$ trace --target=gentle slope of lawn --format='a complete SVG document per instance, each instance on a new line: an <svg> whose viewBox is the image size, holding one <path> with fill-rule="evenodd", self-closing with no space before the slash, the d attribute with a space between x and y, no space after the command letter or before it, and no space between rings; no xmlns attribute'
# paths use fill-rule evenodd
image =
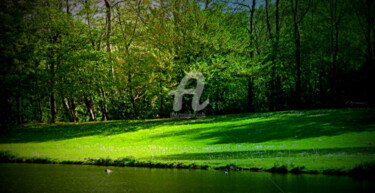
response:
<svg viewBox="0 0 375 193"><path fill-rule="evenodd" d="M0 151L10 151L20 157L29 158L47 157L61 161L83 161L88 159L109 158L113 160L126 157L146 162L175 163L206 165L213 167L220 167L228 165L245 168L252 168L269 169L273 167L285 166L289 169L299 168L305 171L328 171L332 170L349 171L358 165L375 161L375 109L342 109L335 110L288 111L269 113L256 113L221 116L212 116L200 119L190 120L163 119L157 120L118 121L83 123L38 124L2 129L3 133L0 137Z"/></svg>

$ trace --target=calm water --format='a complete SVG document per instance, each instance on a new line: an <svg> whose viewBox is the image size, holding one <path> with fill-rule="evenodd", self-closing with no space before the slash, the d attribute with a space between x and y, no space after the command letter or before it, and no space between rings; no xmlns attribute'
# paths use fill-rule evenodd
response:
<svg viewBox="0 0 375 193"><path fill-rule="evenodd" d="M195 192L211 193L232 192L236 193L245 192L315 192L319 193L326 192L375 192L375 186L368 180L364 180L354 179L350 177L342 176L310 175L276 174L261 172L251 172L247 171L235 172L231 172L226 176L223 171L206 170L166 169L132 168L73 165L26 164L0 164L0 192L33 192L37 193L48 192L110 192L153 193L172 193ZM108 174L103 171L108 167L114 171Z"/></svg>

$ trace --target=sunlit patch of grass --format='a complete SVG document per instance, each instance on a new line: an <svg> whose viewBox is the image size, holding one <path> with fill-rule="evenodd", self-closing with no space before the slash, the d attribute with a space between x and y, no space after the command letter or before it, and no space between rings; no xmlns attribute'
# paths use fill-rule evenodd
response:
<svg viewBox="0 0 375 193"><path fill-rule="evenodd" d="M335 170L347 172L361 164L375 161L375 109L332 109L330 110L292 111L215 116L192 120L178 119L160 119L79 123L37 124L31 124L7 129L6 133L0 136L0 151L8 151L14 153L23 158L49 158L56 161L74 163L86 162L85 158L96 160L97 164L117 165L116 160L124 165L163 167L171 163L183 168L199 168L203 166L215 168L233 164L238 168L269 170L284 166L288 172L306 172ZM125 157L132 159L119 161Z"/></svg>

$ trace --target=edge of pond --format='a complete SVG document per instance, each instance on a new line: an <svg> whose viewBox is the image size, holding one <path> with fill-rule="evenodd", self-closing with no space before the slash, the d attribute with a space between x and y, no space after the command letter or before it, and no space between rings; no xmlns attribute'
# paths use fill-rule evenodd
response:
<svg viewBox="0 0 375 193"><path fill-rule="evenodd" d="M289 169L284 165L278 166L274 166L271 168L266 169L260 168L245 168L237 166L233 164L228 164L224 166L218 166L216 167L208 165L198 165L194 163L190 162L189 163L175 162L170 163L166 162L143 161L133 158L129 157L113 160L109 158L103 158L95 159L87 158L83 161L76 161L68 160L60 161L55 159L47 158L35 157L29 158L16 156L16 155L9 151L0 151L0 163L27 163L50 164L60 164L89 165L106 166L129 167L159 168L191 169L203 169L205 170L210 169L228 171L246 171L263 172L280 173L303 174L318 174L331 175L350 176L358 178L375 178L375 162L371 162L358 165L350 170L346 171L337 169L326 169L321 171L313 170L307 170L303 167L296 167Z"/></svg>

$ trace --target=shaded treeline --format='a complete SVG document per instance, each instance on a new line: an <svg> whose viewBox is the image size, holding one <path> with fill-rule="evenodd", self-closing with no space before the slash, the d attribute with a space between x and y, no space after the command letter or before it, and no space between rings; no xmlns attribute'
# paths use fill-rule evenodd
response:
<svg viewBox="0 0 375 193"><path fill-rule="evenodd" d="M1 80L0 111L1 123L80 121L168 117L172 111L173 97L167 93L176 88L183 76L192 69L204 73L206 84L201 101L210 98L210 106L203 111L207 114L216 114L310 108L330 108L343 107L347 101L355 101L362 105L374 105L374 65L375 3L370 0L331 0L327 1L309 0L262 0L234 1L210 0L130 0L126 1L112 0L44 0L16 1L6 0L1 2L0 74ZM191 96L185 96L183 112L191 111Z"/></svg>

